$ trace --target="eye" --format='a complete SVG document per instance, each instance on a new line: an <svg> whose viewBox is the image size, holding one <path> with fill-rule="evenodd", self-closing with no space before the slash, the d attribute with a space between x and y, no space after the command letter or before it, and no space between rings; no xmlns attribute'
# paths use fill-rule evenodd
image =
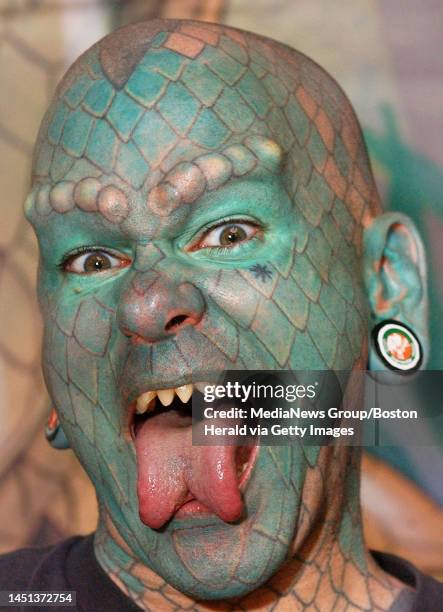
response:
<svg viewBox="0 0 443 612"><path fill-rule="evenodd" d="M105 251L95 250L90 250L79 254L70 256L62 263L62 268L67 272L79 274L87 274L103 272L108 270L126 267L130 263L129 259L121 256L113 255Z"/></svg>
<svg viewBox="0 0 443 612"><path fill-rule="evenodd" d="M239 244L250 240L260 233L261 228L251 222L230 221L220 224L208 230L201 236L197 240L189 249L191 251L208 248L231 248Z"/></svg>

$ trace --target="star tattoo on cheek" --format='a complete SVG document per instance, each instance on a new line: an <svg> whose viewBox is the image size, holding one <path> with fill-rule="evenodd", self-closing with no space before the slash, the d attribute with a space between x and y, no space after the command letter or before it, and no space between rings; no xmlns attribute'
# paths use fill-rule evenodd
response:
<svg viewBox="0 0 443 612"><path fill-rule="evenodd" d="M266 265L256 264L249 268L249 271L253 272L256 278L264 283L268 280L272 278L272 272Z"/></svg>

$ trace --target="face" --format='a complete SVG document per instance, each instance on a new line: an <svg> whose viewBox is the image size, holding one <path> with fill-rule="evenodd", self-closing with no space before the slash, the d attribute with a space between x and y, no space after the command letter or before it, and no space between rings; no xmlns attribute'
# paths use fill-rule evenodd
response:
<svg viewBox="0 0 443 612"><path fill-rule="evenodd" d="M68 76L42 128L36 154L34 187L26 208L37 233L41 251L39 295L45 321L44 368L46 380L68 438L95 485L103 515L110 519L135 555L172 585L197 598L225 598L250 592L270 577L288 555L303 505L303 481L320 453L319 447L264 447L247 457L247 477L239 489L236 472L240 459L229 450L192 447L188 429L173 410L136 417L137 399L149 391L172 389L207 380L211 373L232 369L353 369L364 355L365 305L360 279L361 218L371 195L371 180L353 122L318 79L326 79L308 61L279 51L278 46L226 29L184 24L182 33L162 31L161 24L138 54L138 67L126 66L124 79L115 67L116 44L94 48ZM137 403L140 411L153 406L146 397ZM165 392L155 402L169 403L172 394ZM219 483L217 465L224 469Z"/></svg>

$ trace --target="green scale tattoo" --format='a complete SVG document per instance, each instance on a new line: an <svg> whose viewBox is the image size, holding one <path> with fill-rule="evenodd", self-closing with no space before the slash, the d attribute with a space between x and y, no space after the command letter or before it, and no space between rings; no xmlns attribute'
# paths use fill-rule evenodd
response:
<svg viewBox="0 0 443 612"><path fill-rule="evenodd" d="M81 56L63 79L42 124L35 151L32 187L25 210L37 234L40 248L39 299L45 322L43 372L64 432L96 488L101 513L94 546L99 563L126 594L144 610L388 610L404 587L377 567L363 542L359 503L359 449L348 447L262 447L248 455L247 477L239 485L235 447L193 447L188 427L179 427L173 411L160 410L136 428L137 412L148 411L158 390L157 405L171 403L175 388L184 401L209 372L256 369L364 370L368 361L368 323L388 317L403 320L423 335L426 305L420 242L409 219L394 213L379 216L380 207L358 121L340 87L316 63L280 43L231 28L188 21L153 21L129 26L109 35Z"/></svg>

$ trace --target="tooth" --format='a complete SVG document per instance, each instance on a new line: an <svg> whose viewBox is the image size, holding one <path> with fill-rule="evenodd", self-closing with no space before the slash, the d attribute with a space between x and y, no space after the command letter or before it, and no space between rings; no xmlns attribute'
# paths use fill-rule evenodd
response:
<svg viewBox="0 0 443 612"><path fill-rule="evenodd" d="M192 383L187 385L183 385L175 389L175 391L178 396L183 403L187 403L192 395L193 391L193 387Z"/></svg>
<svg viewBox="0 0 443 612"><path fill-rule="evenodd" d="M140 415L145 413L147 409L147 404L146 406L140 405L137 402L136 410L136 414Z"/></svg>
<svg viewBox="0 0 443 612"><path fill-rule="evenodd" d="M148 391L139 396L137 400L136 406L136 410L137 414L142 414L146 412L148 408L149 404L153 398L155 398L157 394L156 391Z"/></svg>
<svg viewBox="0 0 443 612"><path fill-rule="evenodd" d="M169 406L173 401L175 392L174 389L164 389L162 390L158 390L157 393L159 399L163 406Z"/></svg>

